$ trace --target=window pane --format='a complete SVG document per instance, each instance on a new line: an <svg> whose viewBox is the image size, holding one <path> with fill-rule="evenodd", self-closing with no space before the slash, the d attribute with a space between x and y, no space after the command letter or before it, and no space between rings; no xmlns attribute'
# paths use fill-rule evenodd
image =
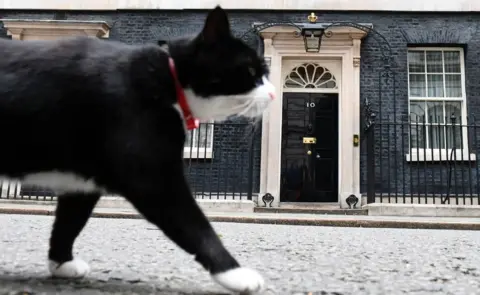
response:
<svg viewBox="0 0 480 295"><path fill-rule="evenodd" d="M214 123L208 123L207 128L207 132L206 136L208 139L207 146L205 147L209 148L213 148L213 137L214 127Z"/></svg>
<svg viewBox="0 0 480 295"><path fill-rule="evenodd" d="M426 51L427 72L432 73L443 73L443 68L442 51Z"/></svg>
<svg viewBox="0 0 480 295"><path fill-rule="evenodd" d="M427 77L427 83L428 97L444 97L443 86L443 76L441 73L440 75L428 74Z"/></svg>
<svg viewBox="0 0 480 295"><path fill-rule="evenodd" d="M410 127L410 144L411 148L425 148L425 138L426 140L425 133L425 129L426 125L422 124L411 124Z"/></svg>
<svg viewBox="0 0 480 295"><path fill-rule="evenodd" d="M409 72L412 73L424 73L425 71L425 55L424 51L409 51L408 54Z"/></svg>
<svg viewBox="0 0 480 295"><path fill-rule="evenodd" d="M409 76L409 80L410 96L415 97L426 97L426 79L424 74L410 74Z"/></svg>
<svg viewBox="0 0 480 295"><path fill-rule="evenodd" d="M417 102L418 101L411 101L410 104L410 119L412 123L421 123L425 122L425 102L421 101Z"/></svg>
<svg viewBox="0 0 480 295"><path fill-rule="evenodd" d="M461 68L460 53L459 51L445 51L444 54L445 72L448 73L459 73L461 72Z"/></svg>
<svg viewBox="0 0 480 295"><path fill-rule="evenodd" d="M185 143L185 147L194 147L196 146L192 145L192 138L195 138L195 131L197 130L192 130L188 132L187 131Z"/></svg>
<svg viewBox="0 0 480 295"><path fill-rule="evenodd" d="M206 146L207 134L207 125L202 123L199 127L198 130L196 137L194 140L197 142L197 146L202 148Z"/></svg>
<svg viewBox="0 0 480 295"><path fill-rule="evenodd" d="M461 110L461 102L445 102L445 114L447 122L448 123L453 123L452 120L452 114L455 118L455 122L456 124L460 124L462 123Z"/></svg>
<svg viewBox="0 0 480 295"><path fill-rule="evenodd" d="M187 133L185 144L184 146L188 148L199 148L197 147L204 148L204 147L211 148L212 146L212 139L213 129L214 123L201 123L199 128L192 130Z"/></svg>
<svg viewBox="0 0 480 295"><path fill-rule="evenodd" d="M444 117L445 117L443 108L444 104L444 103L440 101L441 102L427 102L428 123L444 124Z"/></svg>
<svg viewBox="0 0 480 295"><path fill-rule="evenodd" d="M211 123L201 123L198 129L197 128L198 132L194 141L198 147L205 148L205 147L210 148L212 145L211 137L213 129L213 124Z"/></svg>
<svg viewBox="0 0 480 295"><path fill-rule="evenodd" d="M428 138L429 144L429 148L436 149L446 148L445 147L445 126L443 125L434 125L429 127ZM443 159L441 160L445 160L447 159Z"/></svg>
<svg viewBox="0 0 480 295"><path fill-rule="evenodd" d="M462 97L462 94L461 75L455 74L447 74L446 73L445 78L446 97Z"/></svg>
<svg viewBox="0 0 480 295"><path fill-rule="evenodd" d="M462 141L462 131L460 126L456 125L449 125L451 126L446 126L447 146L448 149L459 149L463 148Z"/></svg>

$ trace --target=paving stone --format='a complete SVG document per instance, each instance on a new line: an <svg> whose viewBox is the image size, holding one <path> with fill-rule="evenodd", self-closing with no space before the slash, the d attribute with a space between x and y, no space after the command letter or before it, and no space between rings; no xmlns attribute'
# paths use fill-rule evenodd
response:
<svg viewBox="0 0 480 295"><path fill-rule="evenodd" d="M475 231L390 229L296 226L259 224L213 223L228 248L241 264L258 269L265 277L268 286L263 294L355 294L466 294L477 294L480 287L480 255L478 250L480 235ZM49 279L45 263L48 244L48 238L53 220L51 216L0 215L0 294L13 294L23 290L40 294L133 294L227 294L225 290L213 283L207 273L187 254L179 249L159 231L145 221L137 219L91 219L79 238L74 251L79 257L89 262L93 270L86 280L72 281Z"/></svg>

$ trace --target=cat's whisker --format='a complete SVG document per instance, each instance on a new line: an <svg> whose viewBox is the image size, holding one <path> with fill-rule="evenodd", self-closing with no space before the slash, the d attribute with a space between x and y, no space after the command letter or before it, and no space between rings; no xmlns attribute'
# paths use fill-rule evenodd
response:
<svg viewBox="0 0 480 295"><path fill-rule="evenodd" d="M251 108L253 103L255 103L255 99L248 98L243 96L237 96L233 99L237 99L242 101L242 103L231 106L229 106L229 110L232 114L232 116L239 117L246 114Z"/></svg>
<svg viewBox="0 0 480 295"><path fill-rule="evenodd" d="M242 116L248 113L252 108L252 107L256 106L255 101L254 99L251 100L246 102L247 105L245 106L243 110L239 112L239 115Z"/></svg>
<svg viewBox="0 0 480 295"><path fill-rule="evenodd" d="M260 106L264 105L262 103L258 103L258 99L255 97L248 101L247 100L248 104L244 107L246 108L238 114L240 115L244 115L248 113L259 114L262 112L260 110L264 108Z"/></svg>

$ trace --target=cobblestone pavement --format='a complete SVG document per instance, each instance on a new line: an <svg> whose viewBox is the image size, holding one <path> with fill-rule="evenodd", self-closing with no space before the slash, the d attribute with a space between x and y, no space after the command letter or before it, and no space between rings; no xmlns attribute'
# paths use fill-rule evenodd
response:
<svg viewBox="0 0 480 295"><path fill-rule="evenodd" d="M342 228L223 223L213 224L227 247L242 264L260 270L266 278L267 286L264 294L361 294L477 294L480 289L480 233L472 231ZM45 262L52 217L44 216L0 215L0 294L15 294L20 291L28 291L39 294L227 294L224 290L213 283L207 273L194 262L192 257L180 250L151 225L144 220L124 219L91 219L78 241L75 250L79 257L89 262L93 270L87 279L75 282L49 279Z"/></svg>

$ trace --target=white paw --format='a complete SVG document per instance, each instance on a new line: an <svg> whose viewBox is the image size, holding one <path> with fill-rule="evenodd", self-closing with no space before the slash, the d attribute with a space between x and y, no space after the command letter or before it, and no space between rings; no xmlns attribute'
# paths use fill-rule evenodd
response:
<svg viewBox="0 0 480 295"><path fill-rule="evenodd" d="M260 291L263 287L264 283L264 280L260 274L256 271L252 269L241 267L235 269L229 270L225 272L216 274L212 276L213 280L227 289L231 291L249 294Z"/></svg>
<svg viewBox="0 0 480 295"><path fill-rule="evenodd" d="M89 273L90 269L88 264L82 260L78 259L73 259L73 260L60 264L56 262L49 260L49 269L52 275L52 276L62 278L81 278L85 276Z"/></svg>

